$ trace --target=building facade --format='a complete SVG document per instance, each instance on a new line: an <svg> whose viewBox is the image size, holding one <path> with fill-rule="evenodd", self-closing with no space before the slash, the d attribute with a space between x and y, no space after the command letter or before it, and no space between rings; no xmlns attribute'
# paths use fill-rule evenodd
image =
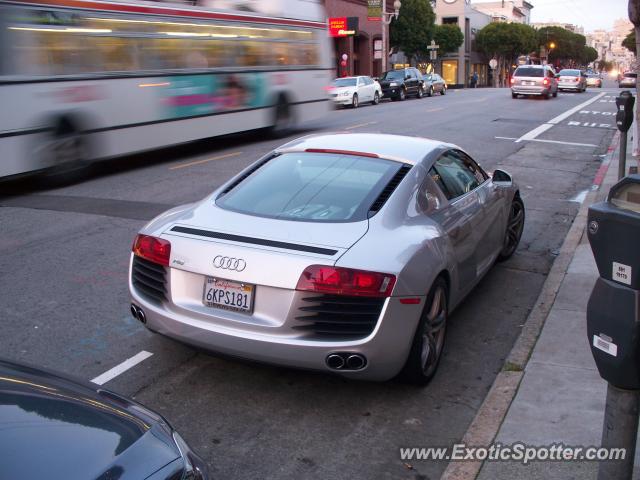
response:
<svg viewBox="0 0 640 480"><path fill-rule="evenodd" d="M491 16L478 10L467 0L437 0L435 6L436 24L453 24L458 26L464 35L464 42L457 52L450 53L442 58L440 63L441 73L447 84L453 87L461 87L468 86L470 78L474 72L478 74L478 85L489 85L490 81L488 64L481 54L475 50L475 36L477 32L492 21Z"/></svg>
<svg viewBox="0 0 640 480"><path fill-rule="evenodd" d="M530 16L533 5L524 0L501 0L490 2L477 2L472 5L475 9L485 14L490 16L493 22L513 22L526 24L530 24Z"/></svg>

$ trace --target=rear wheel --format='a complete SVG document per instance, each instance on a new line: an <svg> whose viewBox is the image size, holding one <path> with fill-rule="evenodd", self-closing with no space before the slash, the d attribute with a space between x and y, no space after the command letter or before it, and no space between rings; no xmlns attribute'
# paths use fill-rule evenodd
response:
<svg viewBox="0 0 640 480"><path fill-rule="evenodd" d="M430 86L428 92L428 96L431 97L434 95L434 90L433 86Z"/></svg>
<svg viewBox="0 0 640 480"><path fill-rule="evenodd" d="M274 117L274 122L270 130L273 136L278 137L285 135L294 127L294 120L290 105L284 98L280 98L275 108Z"/></svg>
<svg viewBox="0 0 640 480"><path fill-rule="evenodd" d="M558 93L557 89L556 91L554 91L552 95L554 97L552 98L557 98L558 94Z"/></svg>
<svg viewBox="0 0 640 480"><path fill-rule="evenodd" d="M448 314L447 300L448 294L447 284L442 277L438 277L434 283L427 297L426 303L414 336L409 356L400 374L400 378L405 381L417 385L426 385L434 377L441 358L444 347Z"/></svg>
<svg viewBox="0 0 640 480"><path fill-rule="evenodd" d="M376 91L374 95L373 103L374 105L378 105L380 101L380 97L378 92Z"/></svg>
<svg viewBox="0 0 640 480"><path fill-rule="evenodd" d="M88 150L87 139L77 128L72 121L62 119L53 131L51 139L42 146L40 150L44 156L48 158L49 167L45 170L40 178L40 182L45 186L53 186L64 185L81 180L88 172L88 161L90 156Z"/></svg>
<svg viewBox="0 0 640 480"><path fill-rule="evenodd" d="M525 219L525 209L522 201L517 195L512 202L509 215L504 239L503 248L498 257L499 262L500 261L506 260L512 256L516 250L522 235Z"/></svg>
<svg viewBox="0 0 640 480"><path fill-rule="evenodd" d="M446 84L445 86L443 86L441 91L441 95L445 95L447 90Z"/></svg>

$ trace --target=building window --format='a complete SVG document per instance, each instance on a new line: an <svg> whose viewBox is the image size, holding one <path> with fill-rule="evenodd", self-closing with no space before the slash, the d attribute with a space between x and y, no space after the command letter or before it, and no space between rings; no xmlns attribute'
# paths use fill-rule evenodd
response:
<svg viewBox="0 0 640 480"><path fill-rule="evenodd" d="M458 17L443 17L442 20L442 24L452 24L457 25L458 23Z"/></svg>
<svg viewBox="0 0 640 480"><path fill-rule="evenodd" d="M457 84L458 72L458 60L443 60L442 65L442 76L448 85Z"/></svg>

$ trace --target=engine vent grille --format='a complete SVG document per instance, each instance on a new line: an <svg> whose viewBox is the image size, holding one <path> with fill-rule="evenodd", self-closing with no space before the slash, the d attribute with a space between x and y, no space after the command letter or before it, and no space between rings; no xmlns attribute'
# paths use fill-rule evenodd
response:
<svg viewBox="0 0 640 480"><path fill-rule="evenodd" d="M369 210L369 214L370 216L378 212L384 205L388 199L398 186L410 170L411 166L407 165L403 165L396 173L382 191L376 199L372 204Z"/></svg>
<svg viewBox="0 0 640 480"><path fill-rule="evenodd" d="M138 256L134 256L132 268L132 282L134 287L142 294L152 300L159 302L166 300L166 271L164 266L158 264L145 259Z"/></svg>
<svg viewBox="0 0 640 480"><path fill-rule="evenodd" d="M307 304L299 308L300 315L294 318L302 323L291 328L307 332L314 337L339 341L363 338L370 334L375 328L384 304L385 298L374 298L331 295L320 295L301 299Z"/></svg>

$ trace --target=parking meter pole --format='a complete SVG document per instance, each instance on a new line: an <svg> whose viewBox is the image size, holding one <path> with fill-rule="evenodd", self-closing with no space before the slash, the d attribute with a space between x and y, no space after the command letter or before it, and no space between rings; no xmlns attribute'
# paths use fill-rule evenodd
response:
<svg viewBox="0 0 640 480"><path fill-rule="evenodd" d="M626 165L627 143L627 131L622 131L620 139L620 149L618 171L618 180L622 179L626 174Z"/></svg>
<svg viewBox="0 0 640 480"><path fill-rule="evenodd" d="M624 448L624 460L612 460L600 461L597 480L632 480L640 406L640 390L622 390L608 383L601 447L609 449Z"/></svg>

